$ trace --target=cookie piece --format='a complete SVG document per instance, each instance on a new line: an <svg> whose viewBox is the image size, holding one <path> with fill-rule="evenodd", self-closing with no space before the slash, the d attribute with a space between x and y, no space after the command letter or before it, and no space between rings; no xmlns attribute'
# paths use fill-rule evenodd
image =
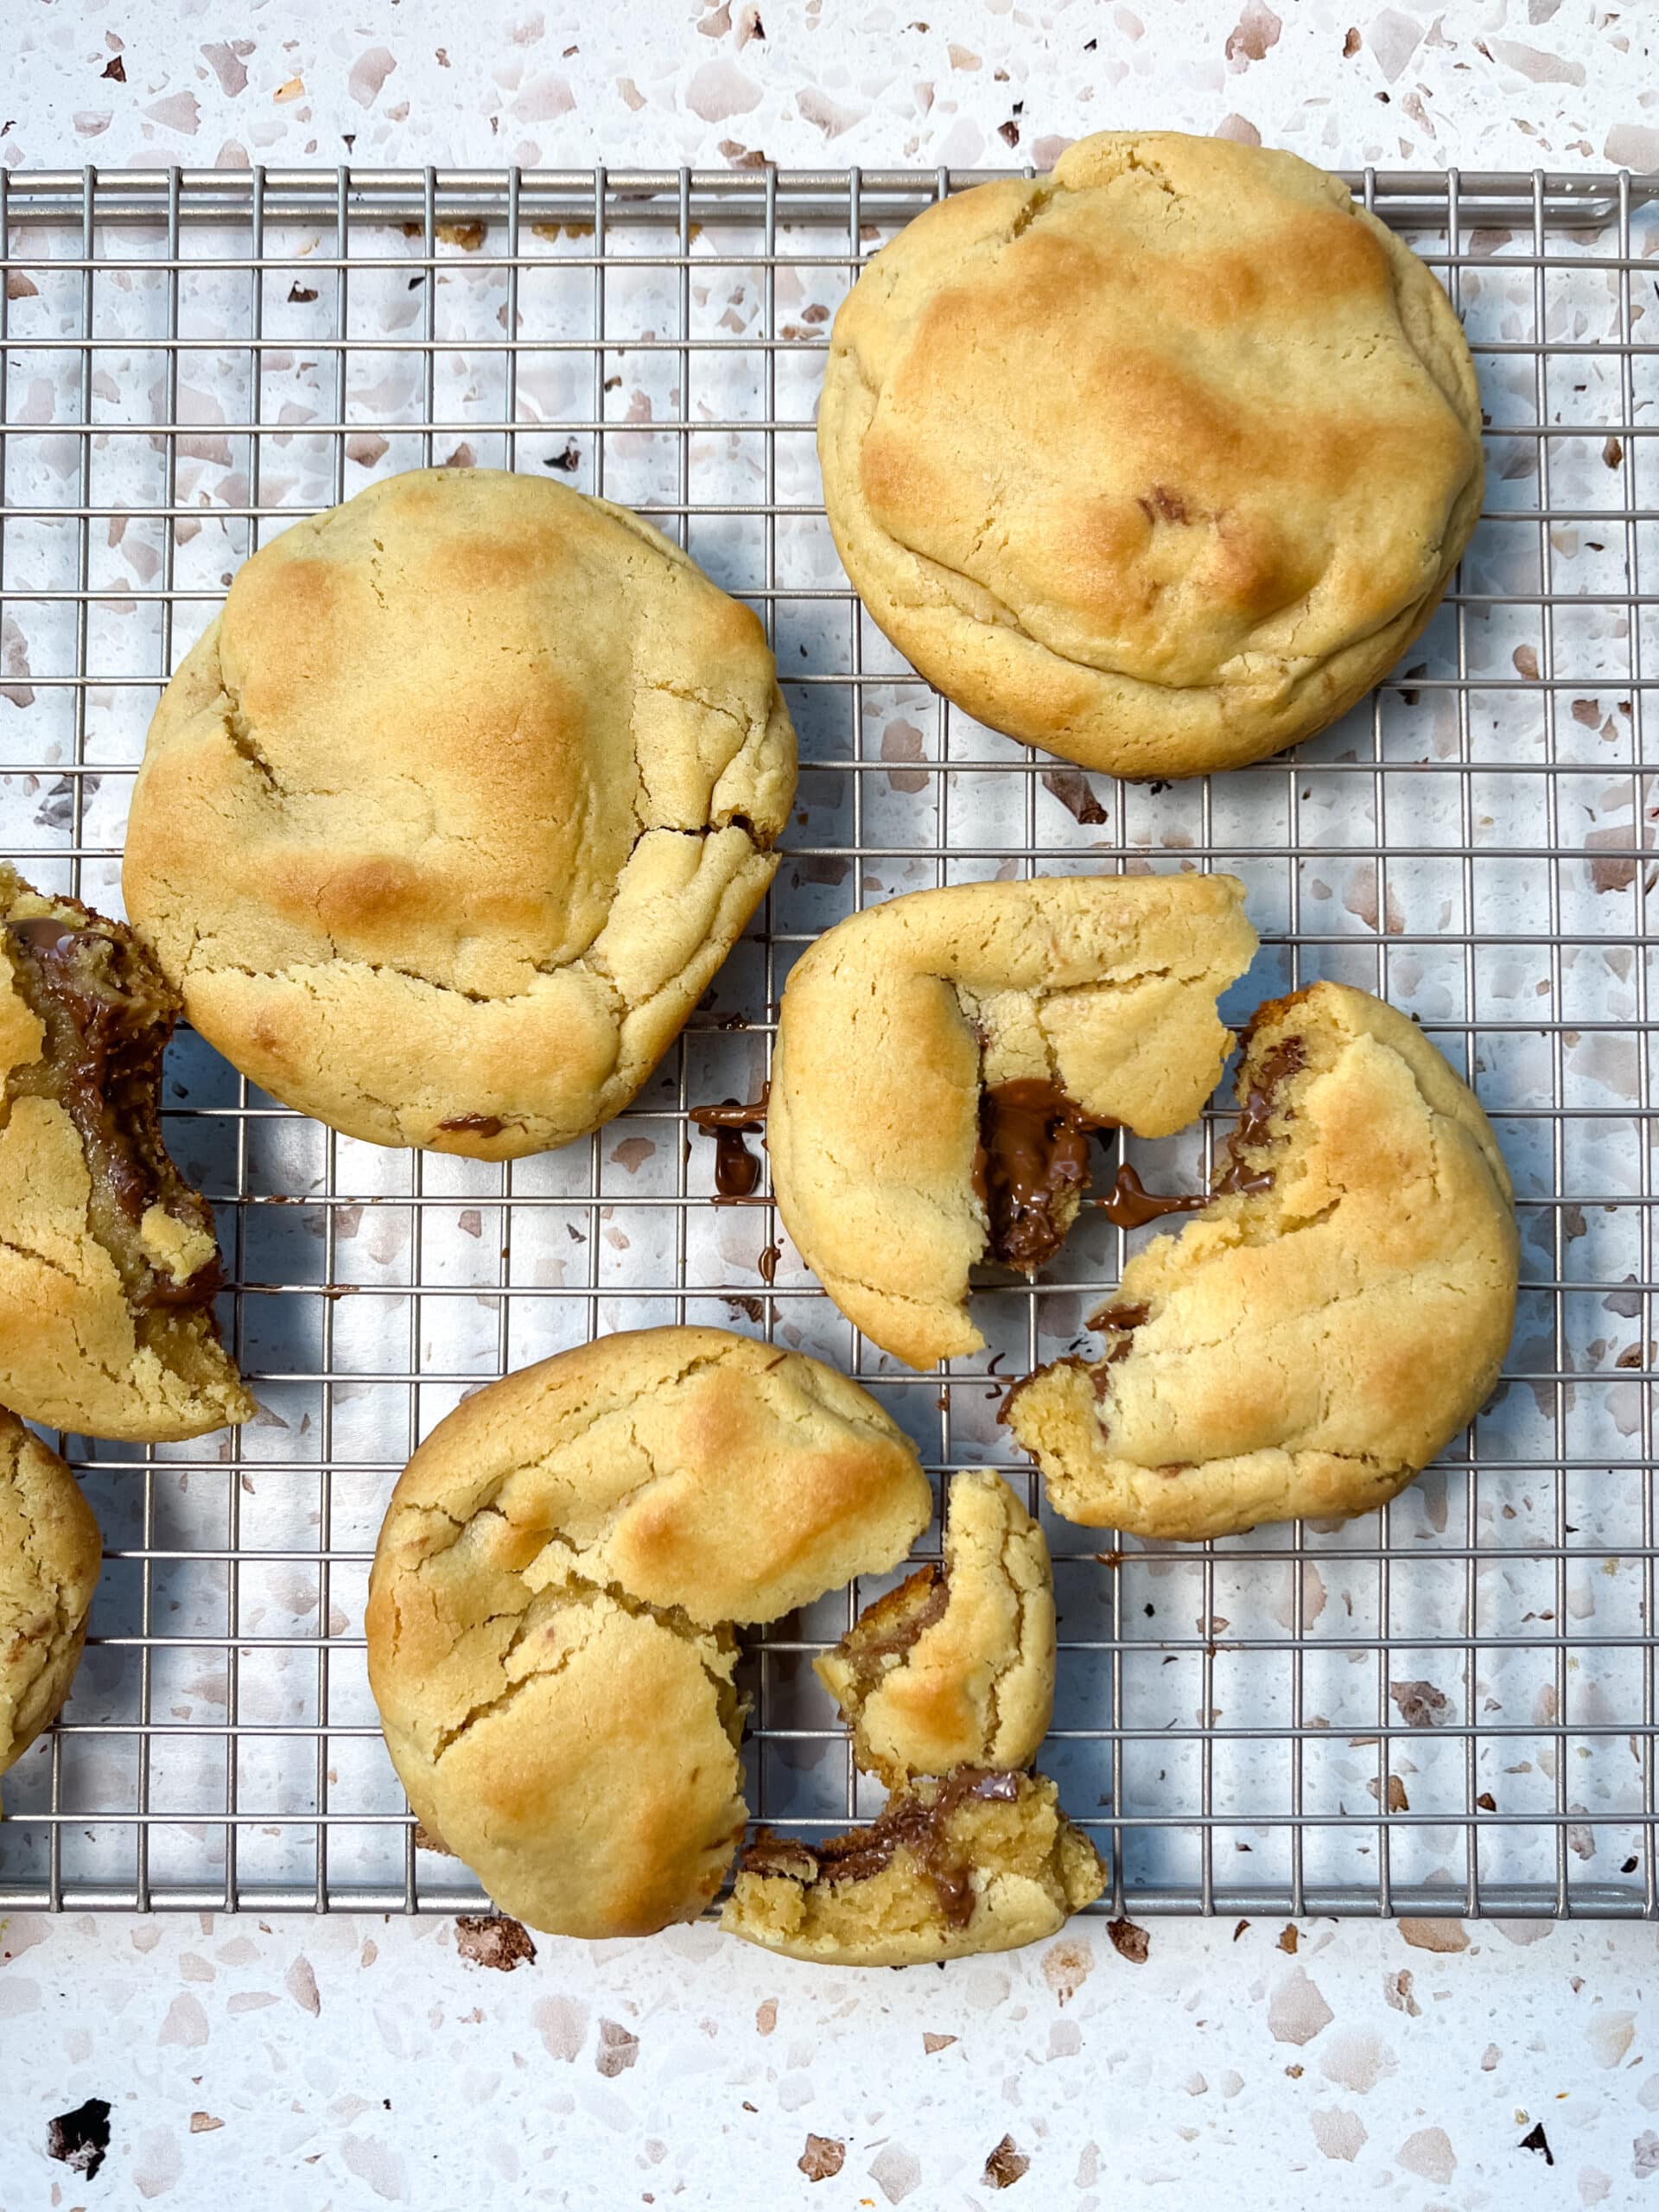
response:
<svg viewBox="0 0 1659 2212"><path fill-rule="evenodd" d="M1519 1251L1509 1176L1478 1102L1409 1019L1364 991L1323 982L1257 1010L1237 1077L1241 1116L1211 1205L1178 1237L1159 1236L1129 1260L1113 1301L1096 1319L1108 1346L1100 1361L1063 1360L1015 1386L1003 1416L1042 1469L1054 1508L1074 1521L1159 1537L1196 1539L1242 1532L1263 1521L1364 1512L1386 1503L1468 1422L1495 1386L1513 1326Z"/></svg>
<svg viewBox="0 0 1659 2212"><path fill-rule="evenodd" d="M1472 530L1482 501L1481 403L1458 316L1432 272L1333 177L1286 153L1174 133L1104 133L1071 145L1048 175L993 181L927 209L873 258L836 315L818 416L818 443L830 524L847 572L873 618L925 677L985 724L1086 766L1131 777L1193 775L1263 758L1331 723L1381 678L1429 620Z"/></svg>
<svg viewBox="0 0 1659 2212"><path fill-rule="evenodd" d="M1055 1611L1048 1549L1041 1530L1002 1479L988 1469L959 1471L950 1483L942 1566L926 1566L866 1610L837 1647L813 1663L852 1732L855 1763L897 1791L917 1776L944 1776L960 1767L1010 1770L1029 1765L1046 1733L1052 1707L1055 1661Z"/></svg>
<svg viewBox="0 0 1659 2212"><path fill-rule="evenodd" d="M745 1852L720 1924L728 1932L782 1955L842 1967L900 1966L1012 1949L1051 1936L1104 1890L1103 1871L1094 1847L1059 1809L1055 1784L1039 1775L966 1769L942 1780L924 1780L891 1801L874 1823L813 1846L765 1834Z"/></svg>
<svg viewBox="0 0 1659 2212"><path fill-rule="evenodd" d="M390 479L272 540L238 570L221 614L185 659L156 711L132 804L124 876L127 906L202 1033L243 1072L280 1100L359 1139L500 1160L569 1142L624 1109L672 1040L766 891L795 785L795 742L761 624L661 535L623 509L552 484L498 471L440 468Z"/></svg>
<svg viewBox="0 0 1659 2212"><path fill-rule="evenodd" d="M139 1442L182 1440L252 1416L256 1408L219 1343L212 1304L222 1281L213 1217L206 1201L185 1181L162 1145L158 1104L162 1057L179 1012L179 1000L126 925L96 915L77 901L38 894L0 862L0 1398L27 1419L79 1433Z"/></svg>
<svg viewBox="0 0 1659 2212"><path fill-rule="evenodd" d="M84 1643L86 1618L101 1570L101 1542L96 1522L68 1465L10 1414L0 1408L0 1774L10 1769L54 1719L67 1697Z"/></svg>
<svg viewBox="0 0 1659 2212"><path fill-rule="evenodd" d="M976 1351L985 1340L968 1310L970 1268L984 1258L1033 1271L1058 1246L1087 1184L1088 1128L1119 1121L1146 1137L1171 1135L1193 1120L1217 1079L1230 1041L1214 1001L1249 963L1257 941L1243 910L1243 885L1229 875L1171 874L985 882L906 894L849 918L819 938L791 970L782 1001L767 1126L774 1194L786 1230L836 1306L877 1344L914 1368Z"/></svg>
<svg viewBox="0 0 1659 2212"><path fill-rule="evenodd" d="M396 1487L377 1546L366 1618L370 1680L392 1759L422 1826L473 1867L501 1910L541 1930L587 1936L638 1935L696 1915L715 1896L744 1827L733 1624L770 1621L855 1577L892 1567L927 1522L931 1499L912 1445L860 1387L813 1360L714 1328L673 1327L612 1336L510 1376L466 1401L422 1446Z"/></svg>

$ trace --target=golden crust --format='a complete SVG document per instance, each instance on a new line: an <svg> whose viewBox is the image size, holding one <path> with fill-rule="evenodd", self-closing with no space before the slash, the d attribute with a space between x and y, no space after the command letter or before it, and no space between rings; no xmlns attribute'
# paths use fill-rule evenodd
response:
<svg viewBox="0 0 1659 2212"><path fill-rule="evenodd" d="M1015 1437L1039 1462L1054 1508L1075 1521L1160 1537L1198 1540L1289 1517L1357 1514L1386 1503L1468 1422L1496 1384L1513 1326L1519 1248L1508 1173L1480 1104L1409 1020L1365 992L1323 982L1257 1012L1239 1078L1239 1096L1271 1099L1254 1141L1236 1142L1247 1170L1272 1176L1267 1190L1219 1197L1177 1237L1160 1236L1130 1259L1106 1318L1119 1317L1103 1362L1059 1362L1016 1387L1006 1414ZM1290 1070L1274 1080L1274 1055L1294 1039Z"/></svg>
<svg viewBox="0 0 1659 2212"><path fill-rule="evenodd" d="M1055 1611L1049 1554L1041 1530L1001 1478L986 1469L959 1471L950 1481L942 1569L925 1570L867 1610L838 1647L813 1663L852 1731L856 1764L898 1790L918 1776L941 1776L958 1767L1019 1770L1033 1761L1049 1726L1055 1685Z"/></svg>
<svg viewBox="0 0 1659 2212"><path fill-rule="evenodd" d="M731 1623L769 1621L854 1577L890 1568L926 1522L931 1498L912 1445L860 1388L813 1360L716 1329L667 1328L608 1338L512 1375L467 1400L419 1449L394 1491L377 1547L366 1620L370 1676L391 1756L418 1817L475 1870L502 1909L538 1928L582 1936L637 1934L698 1913L715 1894L744 1823Z"/></svg>
<svg viewBox="0 0 1659 2212"><path fill-rule="evenodd" d="M95 1232L92 1179L77 1127L57 1098L11 1091L47 1061L46 1029L29 1006L9 960L0 952L0 1397L26 1419L74 1433L144 1443L184 1440L252 1417L257 1408L218 1339L209 1306L188 1306L135 1312L114 1257ZM215 1255L210 1236L153 1206L138 1231L157 1271L181 1283ZM54 918L73 930L88 919L84 907L35 893L7 868L0 868L0 922ZM156 991L167 994L162 977L152 971Z"/></svg>
<svg viewBox="0 0 1659 2212"><path fill-rule="evenodd" d="M1229 875L1066 877L975 884L907 894L849 918L822 936L791 970L782 1001L766 1130L775 1195L787 1231L838 1307L879 1345L915 1368L975 1351L985 1341L968 1311L969 1270L987 1250L987 1214L972 1183L981 1084L1049 1077L1094 1116L1120 1120L1144 1136L1170 1135L1193 1120L1219 1076L1230 1039L1214 1009L1217 995L1249 965L1257 941L1242 908L1243 885Z"/></svg>
<svg viewBox="0 0 1659 2212"><path fill-rule="evenodd" d="M157 709L131 809L124 879L127 904L200 1030L244 1072L279 1098L356 1137L501 1160L571 1141L624 1109L677 1033L769 885L795 781L794 738L760 623L668 541L626 511L564 488L498 471L436 469L391 479L273 540L238 570L222 613L183 663Z"/></svg>
<svg viewBox="0 0 1659 2212"><path fill-rule="evenodd" d="M69 1692L84 1643L86 1618L101 1570L101 1542L96 1521L67 1465L9 1412L0 1408L0 1773L10 1768L55 1717Z"/></svg>
<svg viewBox="0 0 1659 2212"><path fill-rule="evenodd" d="M1100 1897L1104 1874L1093 1845L1062 1813L1052 1780L1024 1776L997 1778L1018 1783L1009 1801L968 1799L947 1815L944 1840L949 1882L967 1885L969 1909L963 1914L948 1912L926 1859L902 1841L874 1872L836 1879L831 1859L806 1846L759 1847L752 1856L761 1864L776 1855L770 1871L741 1870L721 1918L724 1930L779 1955L816 1963L868 1967L912 1965L1016 1948L1057 1933L1071 1915ZM952 1785L925 1780L893 1802L875 1826L835 1840L842 1845L868 1845L902 1807L928 1804Z"/></svg>
<svg viewBox="0 0 1659 2212"><path fill-rule="evenodd" d="M817 437L830 524L846 569L873 617L925 677L984 723L1085 766L1132 777L1192 775L1263 758L1329 724L1380 679L1432 614L1473 526L1481 499L1480 405L1473 365L1454 311L1431 272L1332 177L1286 153L1170 133L1105 133L1073 144L1047 176L986 185L926 210L874 258L837 314L820 407Z"/></svg>

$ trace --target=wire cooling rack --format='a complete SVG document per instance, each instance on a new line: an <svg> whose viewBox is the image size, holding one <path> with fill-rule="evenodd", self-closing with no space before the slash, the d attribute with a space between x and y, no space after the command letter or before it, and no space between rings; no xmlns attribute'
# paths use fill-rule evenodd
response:
<svg viewBox="0 0 1659 2212"><path fill-rule="evenodd" d="M916 1379L853 1334L795 1258L766 1196L721 1208L688 1106L755 1094L789 962L854 906L919 886L1040 871L1230 868L1245 880L1263 951L1226 1014L1320 975L1365 984L1413 1014L1482 1094L1516 1175L1523 1238L1520 1322L1503 1385L1465 1440L1382 1515L1179 1548L1048 1522L1060 1614L1060 1687L1046 1764L1110 1861L1112 1910L1656 1914L1650 945L1654 811L1643 734L1656 643L1655 191L1627 177L1363 175L1349 181L1443 276L1476 348L1488 419L1489 504L1453 592L1406 664L1342 723L1290 756L1205 782L1129 787L1028 753L942 703L860 616L820 509L811 423L828 325L861 258L925 203L976 176L738 173L0 172L5 374L0 384L0 841L33 880L119 912L118 855L131 779L158 691L248 554L291 520L411 465L499 464L614 497L652 517L766 618L802 743L801 794L769 902L636 1108L582 1145L505 1167L365 1147L279 1109L188 1035L169 1060L168 1142L216 1202L232 1279L224 1323L264 1411L236 1435L152 1452L69 1439L107 1545L87 1654L64 1719L6 1778L0 1905L449 1910L480 1902L458 1863L420 1849L374 1722L360 1637L367 1562L390 1485L415 1441L480 1380L604 1331L690 1319L774 1336L855 1372L914 1436L931 1473L994 1463L1036 1502L995 1418L1003 1379L1085 1340L1084 1316L1117 1278L1126 1240L1094 1211L1046 1278L985 1288L986 1355ZM874 1808L808 1665L874 1586L780 1623L749 1652L751 1805L810 1834ZM1127 1149L1154 1187L1193 1186L1227 1118L1221 1096L1198 1132Z"/></svg>

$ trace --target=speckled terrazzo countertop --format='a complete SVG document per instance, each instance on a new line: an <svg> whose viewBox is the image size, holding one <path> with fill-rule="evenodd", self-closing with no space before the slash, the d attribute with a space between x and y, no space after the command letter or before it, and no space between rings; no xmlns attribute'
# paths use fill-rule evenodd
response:
<svg viewBox="0 0 1659 2212"><path fill-rule="evenodd" d="M397 2204L975 2206L1019 2187L1018 2204L1103 2207L1190 2201L1211 2212L1371 2202L1433 2209L1659 2203L1659 1929L1491 1923L1078 1922L1053 1944L935 1973L824 1974L745 1951L701 1925L639 1944L540 1942L529 1958L445 1921L68 1918L0 1925L0 2212L43 2207ZM1659 167L1659 98L1643 11L1563 0L1488 0L1478 6L1052 4L626 0L604 7L221 5L219 0L11 1L0 20L0 159L16 168L99 165L736 163L758 152L784 165L1043 162L1087 130L1147 123L1262 138L1336 166Z"/></svg>

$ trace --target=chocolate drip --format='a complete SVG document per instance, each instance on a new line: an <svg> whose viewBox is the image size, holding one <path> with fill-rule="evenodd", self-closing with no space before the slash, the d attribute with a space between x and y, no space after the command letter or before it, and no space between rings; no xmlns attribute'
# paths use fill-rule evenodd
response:
<svg viewBox="0 0 1659 2212"><path fill-rule="evenodd" d="M762 1249L757 1262L758 1271L764 1284L769 1287L774 1284L778 1264L781 1255L779 1247L770 1244Z"/></svg>
<svg viewBox="0 0 1659 2212"><path fill-rule="evenodd" d="M1210 1201L1208 1195L1167 1196L1147 1192L1135 1168L1126 1164L1120 1166L1113 1189L1102 1203L1103 1211L1115 1225L1125 1230L1135 1230L1166 1215L1202 1210Z"/></svg>
<svg viewBox="0 0 1659 2212"><path fill-rule="evenodd" d="M1018 1802L1026 1777L1017 1772L963 1767L933 1784L931 1796L908 1792L893 1796L874 1823L810 1847L764 1831L739 1861L741 1872L833 1883L865 1879L884 1872L901 1847L909 1852L933 1887L942 1916L950 1928L963 1928L971 1921L976 1904L971 1859L953 1843L948 1828L951 1814L970 1800Z"/></svg>
<svg viewBox="0 0 1659 2212"><path fill-rule="evenodd" d="M93 1229L116 1263L130 1306L138 1310L205 1304L216 1294L223 1278L217 1254L182 1283L153 1264L142 1243L139 1228L150 1206L160 1204L176 1219L212 1236L214 1225L205 1201L183 1184L162 1145L156 1101L162 1056L175 1019L165 988L123 928L89 916L85 925L50 916L7 920L0 933L17 988L46 1033L41 1061L12 1069L5 1082L6 1098L33 1096L55 1099L74 1126L88 1169Z"/></svg>
<svg viewBox="0 0 1659 2212"><path fill-rule="evenodd" d="M1090 1116L1058 1087L1044 1078L1020 1078L983 1090L980 1101L980 1141L973 1160L973 1182L989 1221L988 1257L1033 1274L1061 1248L1067 1230L1062 1210L1069 1195L1082 1192L1090 1180L1090 1133L1114 1124Z"/></svg>
<svg viewBox="0 0 1659 2212"><path fill-rule="evenodd" d="M760 1181L761 1163L743 1141L746 1135L763 1132L768 1105L770 1084L766 1083L758 1099L746 1105L730 1098L719 1104L690 1108L687 1118L700 1133L714 1137L716 1148L715 1179L718 1203L746 1198L753 1193Z"/></svg>
<svg viewBox="0 0 1659 2212"><path fill-rule="evenodd" d="M1278 1088L1307 1065L1303 1039L1293 1035L1268 1051L1254 1071L1236 1129L1228 1139L1229 1162L1215 1183L1215 1195L1236 1194L1257 1195L1271 1188L1274 1179L1272 1170L1249 1164L1243 1156L1249 1149L1260 1147L1270 1138Z"/></svg>

